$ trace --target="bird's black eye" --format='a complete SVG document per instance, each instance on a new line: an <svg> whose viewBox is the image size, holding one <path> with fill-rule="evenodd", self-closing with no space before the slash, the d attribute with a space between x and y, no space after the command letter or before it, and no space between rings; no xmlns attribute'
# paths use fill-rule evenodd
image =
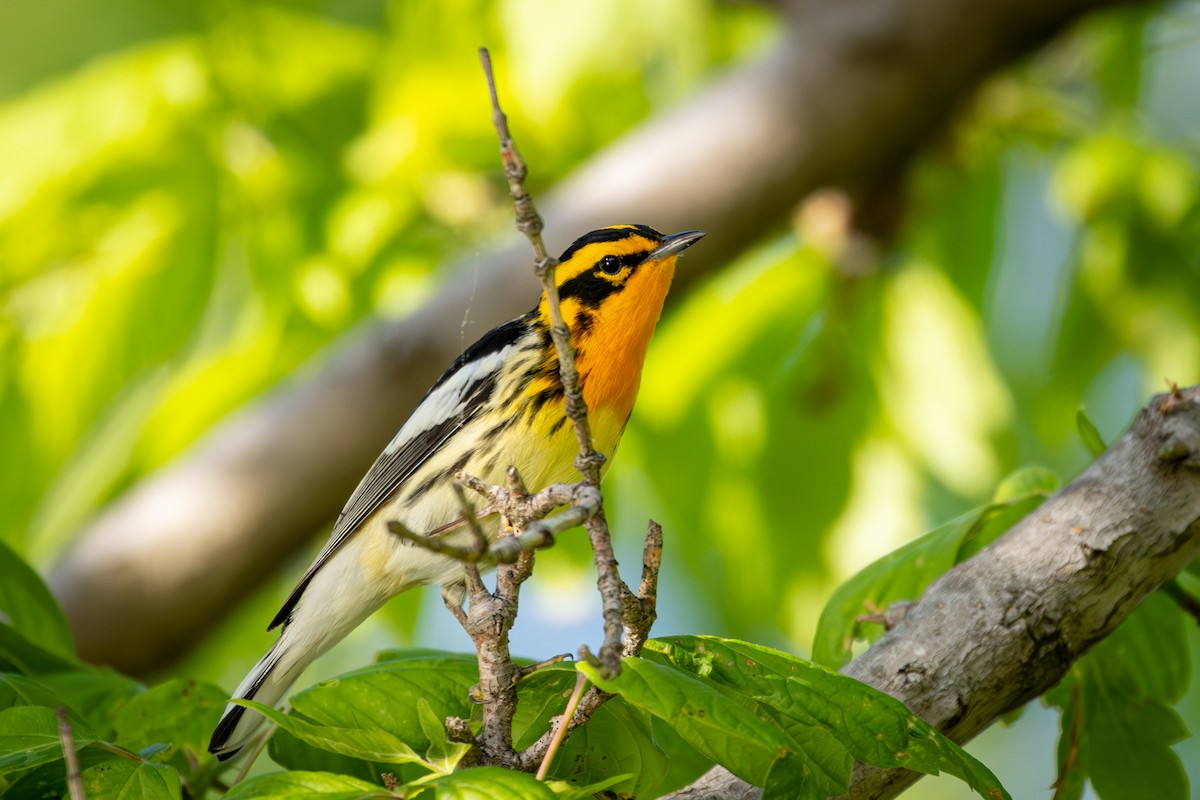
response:
<svg viewBox="0 0 1200 800"><path fill-rule="evenodd" d="M603 258L600 264L601 270L607 274L614 275L620 271L621 267L619 259L611 254Z"/></svg>

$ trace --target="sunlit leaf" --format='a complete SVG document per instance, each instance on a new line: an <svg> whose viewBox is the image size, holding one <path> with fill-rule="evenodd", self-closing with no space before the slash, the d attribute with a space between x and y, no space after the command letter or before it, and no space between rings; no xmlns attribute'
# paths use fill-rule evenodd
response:
<svg viewBox="0 0 1200 800"><path fill-rule="evenodd" d="M621 695L629 703L667 721L693 746L740 777L758 785L763 785L776 762L793 756L795 745L783 731L757 716L750 701L740 702L712 685L674 669L639 659L625 659L620 677L607 681L585 661L577 667L602 689ZM805 767L791 773L798 782L809 769Z"/></svg>
<svg viewBox="0 0 1200 800"><path fill-rule="evenodd" d="M711 637L680 636L648 642L648 647L689 671L697 670L709 679L746 694L779 715L782 726L803 746L804 752L826 775L824 787L829 793L844 791L854 759L879 767L911 769L932 774L947 772L960 778L986 800L1007 795L995 776L983 765L910 712L901 702L852 678L776 650L741 641Z"/></svg>
<svg viewBox="0 0 1200 800"><path fill-rule="evenodd" d="M388 763L425 763L423 758L413 748L386 731L362 728L340 728L324 725L317 725L269 706L243 699L234 701L257 711L284 730L307 743L326 750L353 758Z"/></svg>
<svg viewBox="0 0 1200 800"><path fill-rule="evenodd" d="M312 798L316 800L356 800L377 797L382 794L382 786L347 776L321 772L292 771L284 773L275 773L253 777L239 783L224 796L229 800L291 800L298 797Z"/></svg>
<svg viewBox="0 0 1200 800"><path fill-rule="evenodd" d="M401 790L406 798L425 800L552 800L556 795L550 787L528 774L494 767L480 767L468 769L426 780L407 784Z"/></svg>
<svg viewBox="0 0 1200 800"><path fill-rule="evenodd" d="M851 647L855 639L876 640L883 632L882 619L876 617L894 603L917 600L928 585L958 562L974 554L1006 531L1040 504L1057 486L1057 477L1043 468L1028 468L1009 477L998 487L995 502L944 525L905 545L871 564L836 590L822 613L813 647L814 661L836 668L847 662L852 654Z"/></svg>

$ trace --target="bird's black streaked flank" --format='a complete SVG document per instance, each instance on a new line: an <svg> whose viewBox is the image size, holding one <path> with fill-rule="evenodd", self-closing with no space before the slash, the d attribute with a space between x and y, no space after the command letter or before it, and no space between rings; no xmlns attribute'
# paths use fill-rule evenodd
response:
<svg viewBox="0 0 1200 800"><path fill-rule="evenodd" d="M307 666L394 595L414 586L435 583L453 586L462 582L461 565L446 557L406 545L386 527L394 519L412 531L438 534L460 544L467 535L452 482L460 470L501 485L508 465L516 465L530 490L573 479L577 440L565 414L556 353L550 337L548 308L544 297L532 311L490 331L451 364L367 472L336 521L329 540L272 621L270 628L282 626L278 640L235 690L233 697L275 705ZM570 330L596 450L612 456L636 399L646 351L673 276L677 255L704 235L697 230L666 236L644 225L623 225L596 230L582 236L564 252L556 274L564 320ZM263 721L261 714L229 703L214 732L208 749L224 761L237 755ZM499 522L493 517L482 520L485 530L495 537Z"/></svg>

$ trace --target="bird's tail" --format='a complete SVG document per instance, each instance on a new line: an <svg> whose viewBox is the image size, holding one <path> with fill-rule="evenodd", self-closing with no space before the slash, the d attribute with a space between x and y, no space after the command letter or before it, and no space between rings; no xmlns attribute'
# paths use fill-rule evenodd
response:
<svg viewBox="0 0 1200 800"><path fill-rule="evenodd" d="M306 666L314 657L298 660L290 657L287 664L283 664L287 637L283 635L248 674L233 694L233 699L246 699L273 706L279 701ZM257 712L231 702L227 706L211 737L208 750L222 761L233 758L248 743L266 719Z"/></svg>
<svg viewBox="0 0 1200 800"><path fill-rule="evenodd" d="M303 600L294 607L274 645L249 673L234 692L233 699L249 699L267 705L275 706L309 664L340 640L370 614L379 608L390 595L389 587L367 586L358 580L359 591L345 591L347 581L342 570L327 567L318 574L305 590ZM210 740L209 751L222 760L233 758L252 738L264 721L263 715L250 709L230 703L226 708Z"/></svg>

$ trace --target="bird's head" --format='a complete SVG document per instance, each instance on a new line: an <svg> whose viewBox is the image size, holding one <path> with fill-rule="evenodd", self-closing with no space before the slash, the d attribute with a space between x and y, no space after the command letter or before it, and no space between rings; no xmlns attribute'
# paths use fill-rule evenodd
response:
<svg viewBox="0 0 1200 800"><path fill-rule="evenodd" d="M562 254L556 274L564 321L571 330L577 347L594 333L599 325L607 328L605 336L617 336L620 330L636 328L648 338L659 315L673 276L677 255L705 235L700 231L689 231L666 236L645 225L625 224L598 229L581 236ZM543 320L550 319L544 296L539 307Z"/></svg>

